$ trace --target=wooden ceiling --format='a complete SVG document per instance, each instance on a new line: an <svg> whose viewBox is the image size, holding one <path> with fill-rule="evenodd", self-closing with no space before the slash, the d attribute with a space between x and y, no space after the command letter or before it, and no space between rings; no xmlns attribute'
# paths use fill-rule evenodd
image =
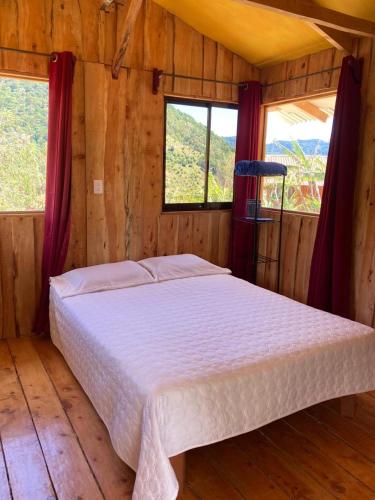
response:
<svg viewBox="0 0 375 500"><path fill-rule="evenodd" d="M316 25L301 19L256 5L257 1L242 0L154 0L159 4L205 35L219 42L232 51L243 57L248 61L261 67L292 59L328 48L332 46L331 34L336 32L324 32L316 29ZM300 0L296 2L288 0L283 0L278 2L271 2L277 7L283 5L298 6L311 4L352 16L375 22L375 0L308 0ZM347 37L346 33L339 31L340 37Z"/></svg>

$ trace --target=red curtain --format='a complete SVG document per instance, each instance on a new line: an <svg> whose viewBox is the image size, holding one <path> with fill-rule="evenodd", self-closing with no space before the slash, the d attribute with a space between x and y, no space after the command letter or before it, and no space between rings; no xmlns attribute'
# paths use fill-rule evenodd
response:
<svg viewBox="0 0 375 500"><path fill-rule="evenodd" d="M252 263L252 252L253 246L252 241L253 229L252 225L239 221L238 218L246 215L246 206L247 198L255 198L255 178L250 177L234 176L234 193L232 215L232 231L230 253L230 266L234 275L240 278L253 282L255 281L255 267ZM261 86L259 82L251 81L241 85L239 89L239 106L236 151L236 162L242 160L256 160L258 156L259 133L260 121L261 91Z"/></svg>
<svg viewBox="0 0 375 500"><path fill-rule="evenodd" d="M38 333L48 332L49 328L48 314L49 306L49 278L62 273L67 253L69 238L72 149L71 127L72 115L72 88L74 68L74 58L71 52L55 53L51 58L49 70L49 101L46 194L42 272L42 287L40 300L33 329Z"/></svg>
<svg viewBox="0 0 375 500"><path fill-rule="evenodd" d="M353 239L353 216L354 190L359 139L361 96L361 84L362 60L356 59L352 56L347 56L343 61L339 83L332 132L322 199L322 203L312 261L308 297L308 305L346 317L350 317L351 271L351 259Z"/></svg>

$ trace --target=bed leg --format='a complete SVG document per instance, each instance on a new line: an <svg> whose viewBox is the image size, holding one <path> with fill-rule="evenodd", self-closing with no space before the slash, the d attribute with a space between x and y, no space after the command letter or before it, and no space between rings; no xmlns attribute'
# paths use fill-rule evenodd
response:
<svg viewBox="0 0 375 500"><path fill-rule="evenodd" d="M173 457L170 457L170 462L175 473L179 484L179 493L178 498L182 498L185 480L185 463L186 465L185 453L180 454Z"/></svg>
<svg viewBox="0 0 375 500"><path fill-rule="evenodd" d="M347 396L345 397L341 397L340 400L340 414L345 417L353 418L355 416L356 402L355 396Z"/></svg>

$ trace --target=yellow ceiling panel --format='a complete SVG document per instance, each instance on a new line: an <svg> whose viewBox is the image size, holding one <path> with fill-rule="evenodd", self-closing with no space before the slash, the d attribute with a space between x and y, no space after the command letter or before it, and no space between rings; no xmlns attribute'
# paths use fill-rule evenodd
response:
<svg viewBox="0 0 375 500"><path fill-rule="evenodd" d="M309 53L325 49L331 45L304 22L259 8L255 8L234 0L154 0L159 4L204 35L217 41L255 65L262 66L296 58Z"/></svg>
<svg viewBox="0 0 375 500"><path fill-rule="evenodd" d="M375 21L375 0L315 0L315 3L330 9L339 11L340 12L357 17L373 21Z"/></svg>
<svg viewBox="0 0 375 500"><path fill-rule="evenodd" d="M295 18L251 6L237 0L154 0L159 4L204 35L215 40L252 63L260 67L292 59L330 47L329 43L306 23ZM375 0L314 0L319 5L348 14L366 19L375 21Z"/></svg>

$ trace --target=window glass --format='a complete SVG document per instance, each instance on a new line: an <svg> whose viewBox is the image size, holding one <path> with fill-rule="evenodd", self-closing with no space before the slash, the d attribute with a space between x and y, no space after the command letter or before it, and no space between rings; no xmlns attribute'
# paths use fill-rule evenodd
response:
<svg viewBox="0 0 375 500"><path fill-rule="evenodd" d="M238 111L235 109L216 107L212 106L211 123L209 164L208 195L208 202L231 202L233 197L233 172L235 160L236 137L237 131L237 117Z"/></svg>
<svg viewBox="0 0 375 500"><path fill-rule="evenodd" d="M22 211L43 210L45 202L46 164L47 140L48 98L48 82L26 80L4 77L0 77L0 211Z"/></svg>
<svg viewBox="0 0 375 500"><path fill-rule="evenodd" d="M165 170L165 186L164 209L192 209L229 208L232 201L233 191L233 176L237 121L237 110L232 106L220 106L209 103L195 102L186 102L173 100L166 103Z"/></svg>
<svg viewBox="0 0 375 500"><path fill-rule="evenodd" d="M208 108L204 107L167 103L167 109L165 159L165 203L204 203L205 191L205 175L207 130Z"/></svg>
<svg viewBox="0 0 375 500"><path fill-rule="evenodd" d="M265 160L281 163L288 166L288 174L286 178L284 209L313 213L319 213L321 204L326 167L336 96L331 96L301 100L269 107L267 111L266 125L266 133ZM265 178L263 184L262 204L266 207L279 208L281 199L281 181L276 178Z"/></svg>

